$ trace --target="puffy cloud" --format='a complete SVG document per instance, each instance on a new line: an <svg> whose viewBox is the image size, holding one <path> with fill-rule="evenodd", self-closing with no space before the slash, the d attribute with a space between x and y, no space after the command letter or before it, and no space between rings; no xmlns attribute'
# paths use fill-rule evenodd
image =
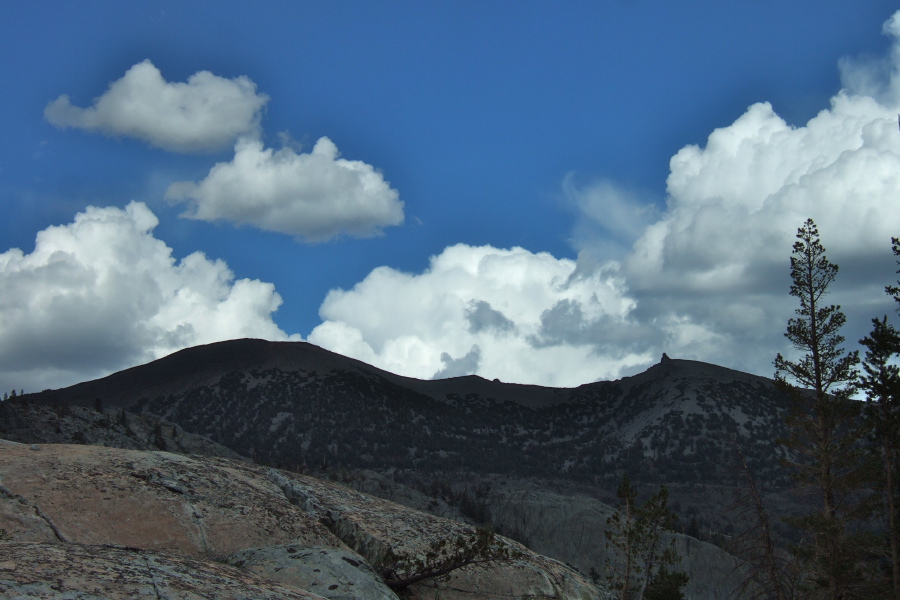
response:
<svg viewBox="0 0 900 600"><path fill-rule="evenodd" d="M825 109L800 128L789 126L767 102L756 103L730 125L711 132L705 146L688 145L671 158L666 211L658 221L645 229L623 262L620 274L639 307L634 316L643 321L664 324L692 356L769 375L773 354L786 350L782 334L795 302L788 296L789 276L788 261L796 230L808 216L815 219L830 258L841 266L832 301L842 304L850 318L847 338L852 342L866 334L869 317L892 310L882 288L893 278L889 240L900 233L897 192L900 188L900 135L897 130L897 114L900 103L900 16L898 12L884 27L896 40L888 61L841 61L844 86Z"/></svg>
<svg viewBox="0 0 900 600"><path fill-rule="evenodd" d="M245 76L227 80L204 70L194 74L185 83L167 82L149 59L133 66L87 109L73 106L65 94L46 106L45 119L59 127L73 127L118 136L135 137L167 150L186 152L216 150L235 144L234 160L216 164L201 182L183 181L168 186L166 199L190 203L185 217L210 221L223 220L288 234L316 243L342 235L369 237L379 235L383 228L404 222L403 205L398 194L375 168L363 162L342 159L335 144L326 137L320 138L309 153L297 153L288 142L279 150L265 149L259 138L261 113L269 97L257 93L255 84Z"/></svg>
<svg viewBox="0 0 900 600"><path fill-rule="evenodd" d="M656 221L660 216L652 197L627 188L609 179L598 180L586 185L578 185L572 173L563 180L563 194L575 207L578 217L573 236L573 242L579 247L589 249L594 255L617 260L623 258L648 226Z"/></svg>
<svg viewBox="0 0 900 600"><path fill-rule="evenodd" d="M106 135L134 137L166 150L181 152L204 152L226 148L242 135L255 135L258 131L261 112L268 100L266 95L257 93L255 84L247 77L226 79L205 71L196 72L184 83L167 81L149 59L131 67L122 78L112 83L104 94L94 100L93 107L82 108L72 105L68 95L63 95L48 104L43 114L51 124L61 128L69 127L99 132Z"/></svg>
<svg viewBox="0 0 900 600"><path fill-rule="evenodd" d="M123 209L89 207L69 224L50 227L38 233L34 250L29 255L16 248L0 254L0 355L0 381L32 391L69 384L145 362L189 346L240 337L257 337L278 340L289 339L270 318L282 301L271 284L249 279L234 280L233 274L222 260L211 260L198 251L176 262L169 247L151 234L159 220L144 204L133 202Z"/></svg>
<svg viewBox="0 0 900 600"><path fill-rule="evenodd" d="M474 247L461 244L447 248L439 255L431 258L429 268L420 274L403 273L386 267L377 268L351 290L330 291L319 312L324 322L310 333L309 341L397 373L423 378L474 374L511 381L555 385L576 385L587 381L616 376L623 370L658 358L630 317L635 304L625 296L619 280L606 269L583 270L578 262L518 248L499 249L488 246ZM561 305L577 311L578 324L552 318ZM633 336L622 335L633 327Z"/></svg>
<svg viewBox="0 0 900 600"><path fill-rule="evenodd" d="M433 379L439 379L456 377L473 374L477 372L481 358L481 351L479 346L474 345L466 355L458 359L452 358L449 354L445 352L441 354L440 359L444 365L443 369L434 375Z"/></svg>
<svg viewBox="0 0 900 600"><path fill-rule="evenodd" d="M376 169L364 162L347 160L339 157L338 149L330 139L322 136L309 153L297 153L288 145L277 151L263 148L262 141L246 138L237 143L233 161L215 165L205 179L199 182L178 182L169 187L165 197L178 201L189 201L191 208L184 216L207 221L225 220L238 224L249 224L264 230L289 234L314 242L327 240L342 234L363 237L378 235L384 227L403 223L403 205L397 193Z"/></svg>
<svg viewBox="0 0 900 600"><path fill-rule="evenodd" d="M580 251L577 262L515 248L510 250L460 245L445 249L422 274L406 274L382 266L350 290L331 291L320 310L324 323L309 336L313 342L390 370L417 377L445 376L472 373L524 383L571 385L628 374L658 360L661 353L711 362L769 376L776 352L791 353L782 333L797 304L789 295L789 259L796 230L808 216L815 219L830 258L842 267L829 300L842 305L849 318L845 333L850 344L867 334L871 318L895 310L882 288L896 278L889 239L900 234L900 137L896 121L900 106L900 11L886 23L884 31L895 39L890 55L882 61L843 60L840 65L844 86L827 108L801 127L790 127L766 101L755 104L731 124L711 132L705 146L688 145L671 158L666 209L660 214L642 195L609 181L576 186L570 176L562 186L581 214L573 238Z"/></svg>
<svg viewBox="0 0 900 600"><path fill-rule="evenodd" d="M881 104L888 105L895 103L900 96L900 80L897 76L897 70L900 63L900 45L895 42L900 39L900 10L884 23L882 33L895 39L888 56L878 57L871 56L857 57L844 57L839 62L841 77L844 88L856 95L867 96L877 100Z"/></svg>
<svg viewBox="0 0 900 600"><path fill-rule="evenodd" d="M466 318L468 322L468 331L475 334L485 331L493 330L500 333L512 333L516 331L516 327L514 323L499 311L493 309L488 302L481 300L476 301L472 301L466 312Z"/></svg>
<svg viewBox="0 0 900 600"><path fill-rule="evenodd" d="M686 146L673 157L668 182L668 208L663 218L645 231L625 261L625 271L632 289L650 292L676 289L712 292L743 291L763 285L773 264L783 265L797 227L809 216L816 220L823 235L832 232L829 249L840 252L883 250L900 221L891 196L900 181L900 145L894 109L879 105L870 98L841 94L834 99L831 110L824 111L803 127L789 127L766 102L754 105L730 126L714 131L709 137L706 147Z"/></svg>
<svg viewBox="0 0 900 600"><path fill-rule="evenodd" d="M897 112L900 105L900 11L885 24L885 32L895 37L889 67L876 77L870 63L849 59L840 61L844 87L819 114L802 127L790 127L767 102L754 104L732 124L711 133L704 148L694 145L684 147L670 161L668 209L662 219L649 227L637 242L625 263L629 283L637 290L664 289L715 290L758 287L772 262L783 268L797 227L809 216L817 222L827 248L840 257L883 254L891 236L900 232L896 193L900 183L900 135L897 130Z"/></svg>

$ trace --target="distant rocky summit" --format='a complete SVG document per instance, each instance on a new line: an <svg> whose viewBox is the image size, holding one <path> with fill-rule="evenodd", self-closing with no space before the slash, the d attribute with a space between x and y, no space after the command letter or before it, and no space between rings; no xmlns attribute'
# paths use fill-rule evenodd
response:
<svg viewBox="0 0 900 600"><path fill-rule="evenodd" d="M144 596L177 599L202 598L245 599L266 598L397 599L396 594L379 580L377 567L389 552L422 556L441 540L472 534L472 528L460 522L439 518L331 483L231 459L81 445L0 443L0 598L128 598ZM424 581L409 587L410 597L461 599L519 598L588 600L604 596L602 590L568 567L502 537L497 540L516 549L516 558L499 564L479 565L454 571L446 582Z"/></svg>

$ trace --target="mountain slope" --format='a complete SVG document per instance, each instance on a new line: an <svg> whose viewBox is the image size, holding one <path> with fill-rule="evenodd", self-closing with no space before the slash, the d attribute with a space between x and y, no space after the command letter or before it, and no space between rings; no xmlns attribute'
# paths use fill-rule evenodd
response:
<svg viewBox="0 0 900 600"><path fill-rule="evenodd" d="M472 376L428 382L399 376L305 343L236 340L187 349L151 363L65 389L24 396L26 400L49 405L105 405L150 412L264 463L295 468L337 467L436 472L456 470L565 478L594 483L614 481L623 470L644 481L724 483L734 478L736 444L741 447L756 475L771 483L785 480L778 463L780 449L771 441L783 434L782 417L789 400L770 380L703 363L666 358L642 374L610 382L598 382L573 388L550 388L502 383Z"/></svg>

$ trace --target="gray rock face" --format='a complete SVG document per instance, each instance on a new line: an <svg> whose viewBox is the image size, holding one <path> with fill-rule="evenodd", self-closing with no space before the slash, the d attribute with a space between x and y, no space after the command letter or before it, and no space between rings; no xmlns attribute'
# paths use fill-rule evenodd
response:
<svg viewBox="0 0 900 600"><path fill-rule="evenodd" d="M373 567L389 552L422 557L440 541L474 534L471 526L427 514L310 477L279 471L228 459L78 445L0 443L0 527L6 540L0 546L0 597L138 598L156 584L152 598L279 598L310 597L285 586L303 586L331 598L395 599L375 578ZM472 566L453 572L447 581L415 583L410 592L461 600L515 598L592 600L601 592L573 570L501 537L501 541L522 552L516 560L498 564ZM241 573L251 582L266 581L276 594L244 592ZM217 562L229 555L246 570L226 569ZM222 591L199 592L208 580L222 586ZM56 588L65 589L69 596L49 595ZM125 564L121 573L106 565ZM95 568L97 588L89 587ZM303 553L302 565L290 555ZM60 580L55 588L42 582ZM158 587L164 574L166 588ZM283 582L284 592L272 580Z"/></svg>
<svg viewBox="0 0 900 600"><path fill-rule="evenodd" d="M324 526L288 504L280 490L265 478L263 470L241 462L222 459L183 456L164 452L147 452L78 445L39 445L36 451L25 445L4 443L0 445L0 526L16 541L49 541L78 544L109 544L180 553L205 558L226 555L248 546L300 542L312 545L341 545Z"/></svg>
<svg viewBox="0 0 900 600"><path fill-rule="evenodd" d="M209 561L137 549L97 546L0 542L0 597L12 600L121 600L137 598L164 598L168 600L197 600L209 598L221 600L322 600L318 596L302 590L281 585L243 570Z"/></svg>
<svg viewBox="0 0 900 600"><path fill-rule="evenodd" d="M613 507L589 495L588 488L566 486L563 482L536 481L506 477L470 479L449 486L451 494L459 494L473 486L483 490L478 494L479 512L499 532L528 546L531 550L573 566L584 574L595 572L604 582L607 558L615 562L616 557L609 554L606 535L607 519L616 511ZM741 575L734 557L721 548L685 535L673 534L667 540L674 540L676 549L683 560L674 569L687 573L690 578L685 590L686 597L695 600L716 600L729 597L741 584ZM344 480L358 489L370 490L377 495L405 505L409 502L416 508L427 507L428 502L422 500L423 495L383 476L365 471L344 475ZM466 520L457 511L457 520Z"/></svg>
<svg viewBox="0 0 900 600"><path fill-rule="evenodd" d="M409 556L423 556L441 540L452 540L472 533L471 526L452 520L437 517L343 487L304 477L296 477L293 489L300 505L311 508L318 517L323 518L332 532L371 564L379 564L388 550ZM535 600L557 598L587 600L601 597L603 593L583 576L558 561L542 556L515 542L498 536L500 542L521 553L520 559L485 565L475 565L453 572L445 581L414 584L409 589L411 593L433 599L437 593L443 600L529 598Z"/></svg>
<svg viewBox="0 0 900 600"><path fill-rule="evenodd" d="M371 567L354 552L333 548L289 544L262 548L253 548L242 550L226 558L225 562L250 571L273 581L310 591L330 600L350 600L356 598L364 598L368 600L397 600L397 596L385 585Z"/></svg>
<svg viewBox="0 0 900 600"><path fill-rule="evenodd" d="M575 567L583 573L590 573L592 569L603 576L607 559L617 558L608 554L606 532L608 519L615 509L591 497L574 493L567 494L539 488L522 481L513 481L502 484L494 485L484 500L490 512L491 521L497 529L525 542L535 552L555 558ZM684 535L673 533L666 535L667 543L674 538L676 549L683 560L673 568L687 573L690 579L684 591L687 598L698 600L713 600L726 597L736 591L740 583L741 575L734 557L719 547Z"/></svg>

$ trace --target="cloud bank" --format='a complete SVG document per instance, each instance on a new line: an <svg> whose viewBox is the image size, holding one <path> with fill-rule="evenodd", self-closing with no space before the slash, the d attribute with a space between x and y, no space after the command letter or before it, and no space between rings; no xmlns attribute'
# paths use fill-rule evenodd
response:
<svg viewBox="0 0 900 600"><path fill-rule="evenodd" d="M900 233L900 133L896 122L900 101L896 61L889 80L883 81L874 96L870 68L842 60L844 88L831 99L831 105L801 127L789 127L768 102L754 104L732 124L711 133L704 147L686 146L671 159L666 213L643 232L619 270L645 319L681 320L695 330L692 335L716 341L707 349L696 343L688 354L768 374L776 351L790 353L782 334L796 304L789 296L789 257L796 230L808 216L816 221L829 257L842 267L829 301L842 305L850 320L845 335L852 345L868 332L870 318L894 311L882 289L895 278L889 240ZM897 60L898 27L886 29L894 36L893 58Z"/></svg>
<svg viewBox="0 0 900 600"><path fill-rule="evenodd" d="M87 109L72 105L68 95L63 95L48 104L44 112L46 120L59 128L73 128L97 132L114 137L122 136L136 138L163 149L175 152L207 152L227 148L241 135L257 135L262 111L268 100L267 95L257 93L255 84L247 77L226 79L205 71L196 72L185 82L167 82L149 59L133 66Z"/></svg>
<svg viewBox="0 0 900 600"><path fill-rule="evenodd" d="M550 385L576 385L602 376L613 376L621 369L650 360L640 325L631 321L634 304L624 293L619 279L604 269L581 270L577 261L558 259L546 253L532 253L521 248L504 249L460 244L445 249L440 255L431 258L429 268L421 274L408 274L386 267L377 268L351 290L330 291L319 312L324 321L309 335L310 342L398 373L423 378L456 376L477 373L510 381L540 382Z"/></svg>
<svg viewBox="0 0 900 600"><path fill-rule="evenodd" d="M327 137L320 138L309 153L297 153L289 144L276 151L262 146L260 121L268 96L257 93L255 84L246 76L228 80L204 70L194 74L185 83L167 82L149 59L133 66L87 109L73 106L65 94L47 105L44 118L59 128L69 127L140 139L163 149L176 152L199 152L219 150L235 143L233 160L216 164L201 182L183 181L169 185L165 198L190 204L183 217L208 221L224 221L295 236L300 240L319 243L339 236L370 237L380 235L385 227L401 224L405 220L399 194L371 164L341 158L336 145Z"/></svg>
<svg viewBox="0 0 900 600"><path fill-rule="evenodd" d="M849 318L845 335L851 344L867 333L870 318L895 310L882 289L897 277L889 240L900 233L900 21L899 11L883 27L894 46L883 60L841 60L842 87L826 108L802 126L790 127L767 101L753 104L733 122L713 131L703 145L685 146L671 159L664 210L640 193L609 180L577 185L569 178L562 188L580 215L572 239L577 261L518 248L454 245L437 254L420 274L380 266L350 290L332 290L319 308L322 323L311 332L309 341L394 372L424 378L473 374L525 383L572 385L634 373L659 360L660 354L702 360L770 376L776 352L791 353L782 334L796 304L789 294L789 256L797 227L808 217L815 219L830 258L842 267L829 300L842 305ZM0 255L0 363L4 379L46 387L67 379L84 379L189 345L233 337L287 338L270 318L281 301L271 284L235 279L225 264L195 253L177 262L166 245L151 234L157 219L140 203L124 209L88 209L71 224L42 231L32 255L14 249ZM243 121L232 161L215 165L204 180L173 184L167 197L188 203L190 218L232 221L319 242L340 235L371 235L402 221L402 203L378 171L365 163L341 159L333 142L322 137L309 153L267 149L252 132L265 99L250 89L258 104ZM84 115L114 114L100 103L124 104L113 91L128 74L89 109L76 109L62 98L48 106L48 117L73 126ZM173 142L175 133L126 133L126 127L89 125L111 135L131 135L183 151L191 144ZM240 127L221 137L232 144ZM159 77L154 87L192 84L168 84Z"/></svg>
<svg viewBox="0 0 900 600"><path fill-rule="evenodd" d="M518 249L454 246L432 259L430 268L421 274L404 274L382 266L349 291L332 291L319 310L324 321L309 337L313 342L396 372L421 377L473 373L513 381L554 385L570 385L632 373L658 360L662 352L771 376L775 353L791 354L782 333L796 306L789 293L789 258L796 230L808 216L815 219L830 258L842 267L830 301L842 305L849 318L845 334L851 345L867 333L871 318L895 310L882 289L896 277L889 239L900 234L900 133L896 127L900 103L900 11L886 23L883 31L894 39L889 57L875 61L841 60L842 89L821 112L802 127L790 127L767 101L753 104L731 124L711 132L704 146L685 146L671 159L665 210L660 213L639 194L608 180L576 187L569 178L562 187L581 215L572 238L580 256L577 262Z"/></svg>
<svg viewBox="0 0 900 600"><path fill-rule="evenodd" d="M610 179L602 179L583 185L576 183L574 174L568 174L563 182L562 188L564 196L575 209L576 221L572 237L573 244L580 249L589 249L593 255L611 260L620 260L627 255L633 244L649 226L660 218L660 212L654 203L655 198L623 186Z"/></svg>
<svg viewBox="0 0 900 600"><path fill-rule="evenodd" d="M289 234L310 242L320 242L342 235L369 237L380 234L384 227L401 224L404 220L403 207L398 194L375 168L361 161L352 161L341 158L335 144L326 137L321 137L309 153L297 153L288 145L277 151L264 148L260 140L245 138L236 143L234 160L216 164L201 182L179 182L171 185L166 192L166 199L190 202L190 209L182 216L207 221L225 220L238 225L248 224L263 230Z"/></svg>
<svg viewBox="0 0 900 600"><path fill-rule="evenodd" d="M257 337L275 340L290 339L271 319L282 301L272 284L248 279L237 280L224 262L210 259L198 251L180 260L173 258L171 248L152 235L158 219L143 203L131 202L125 209L89 207L68 224L50 227L38 233L34 251L28 254L13 248L0 256L0 357L0 379L32 391L74 383L148 361L189 346L242 337Z"/></svg>

